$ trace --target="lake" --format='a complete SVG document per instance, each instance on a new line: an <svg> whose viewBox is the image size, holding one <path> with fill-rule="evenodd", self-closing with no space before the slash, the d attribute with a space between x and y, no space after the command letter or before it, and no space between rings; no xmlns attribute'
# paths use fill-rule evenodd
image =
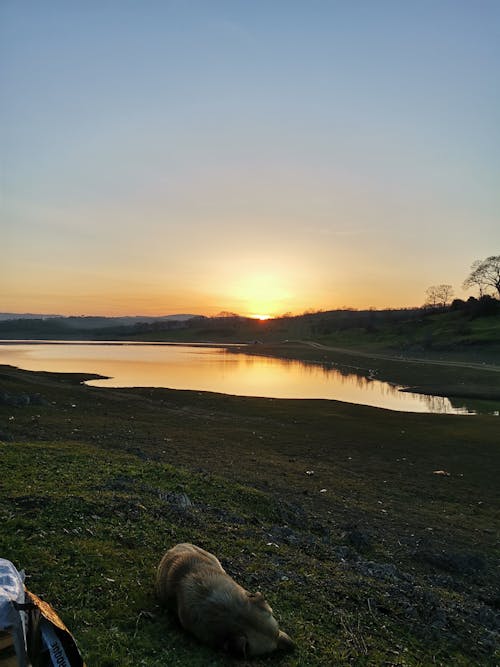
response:
<svg viewBox="0 0 500 667"><path fill-rule="evenodd" d="M459 414L474 414L476 409L462 405L458 399L452 403L448 398L400 392L398 386L317 364L232 353L226 349L201 345L188 345L153 343L105 343L11 342L3 341L0 345L0 364L8 364L27 370L102 374L110 379L87 381L89 385L104 387L123 387L148 386L207 391L245 396L304 399L332 399L401 411Z"/></svg>

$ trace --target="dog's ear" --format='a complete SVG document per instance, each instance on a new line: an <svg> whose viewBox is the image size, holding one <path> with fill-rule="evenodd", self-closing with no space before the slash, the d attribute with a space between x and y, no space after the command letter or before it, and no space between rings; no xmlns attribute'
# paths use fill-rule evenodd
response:
<svg viewBox="0 0 500 667"><path fill-rule="evenodd" d="M247 595L250 599L255 600L263 600L264 598L263 594L260 592L251 592L247 591Z"/></svg>
<svg viewBox="0 0 500 667"><path fill-rule="evenodd" d="M265 598L261 592L252 593L248 592L247 594L250 601L257 606L261 608L272 612Z"/></svg>
<svg viewBox="0 0 500 667"><path fill-rule="evenodd" d="M243 634L229 636L224 644L224 650L236 656L242 656L246 658L248 646L248 642L247 637Z"/></svg>
<svg viewBox="0 0 500 667"><path fill-rule="evenodd" d="M279 632L277 644L277 648L281 650L286 650L288 651L293 649L295 645L292 639L284 632L280 630Z"/></svg>

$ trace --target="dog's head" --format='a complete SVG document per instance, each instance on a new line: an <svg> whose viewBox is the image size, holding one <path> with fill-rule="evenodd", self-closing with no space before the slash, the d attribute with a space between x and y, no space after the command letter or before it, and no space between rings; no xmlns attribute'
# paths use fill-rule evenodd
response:
<svg viewBox="0 0 500 667"><path fill-rule="evenodd" d="M226 650L236 655L245 657L259 655L272 652L276 650L293 650L294 644L290 637L284 632L279 630L278 623L274 617L271 608L261 593L247 593L247 599L246 612L237 632L228 637L225 646Z"/></svg>

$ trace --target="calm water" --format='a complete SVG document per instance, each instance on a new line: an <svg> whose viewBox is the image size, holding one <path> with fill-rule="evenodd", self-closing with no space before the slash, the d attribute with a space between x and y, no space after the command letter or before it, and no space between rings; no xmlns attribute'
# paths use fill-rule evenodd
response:
<svg viewBox="0 0 500 667"><path fill-rule="evenodd" d="M89 385L120 387L149 386L210 391L236 395L284 398L312 398L333 399L402 411L471 414L474 410L450 402L448 398L425 396L401 392L393 385L313 364L237 354L215 347L154 344L92 344L86 343L66 344L46 343L28 344L24 343L0 344L0 364L10 364L24 369L63 372L87 372L109 376L110 379L89 381Z"/></svg>

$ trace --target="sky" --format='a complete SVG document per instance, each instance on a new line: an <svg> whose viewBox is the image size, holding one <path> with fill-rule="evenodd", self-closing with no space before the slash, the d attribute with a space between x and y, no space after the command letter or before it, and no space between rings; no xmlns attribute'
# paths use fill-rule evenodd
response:
<svg viewBox="0 0 500 667"><path fill-rule="evenodd" d="M449 283L461 299L468 295L460 287L474 261L500 252L500 3L495 0L307 0L143 0L28 1L0 0L0 311L100 315L193 313L211 315L225 310L253 316L318 309L416 306L423 303L428 285Z"/></svg>

